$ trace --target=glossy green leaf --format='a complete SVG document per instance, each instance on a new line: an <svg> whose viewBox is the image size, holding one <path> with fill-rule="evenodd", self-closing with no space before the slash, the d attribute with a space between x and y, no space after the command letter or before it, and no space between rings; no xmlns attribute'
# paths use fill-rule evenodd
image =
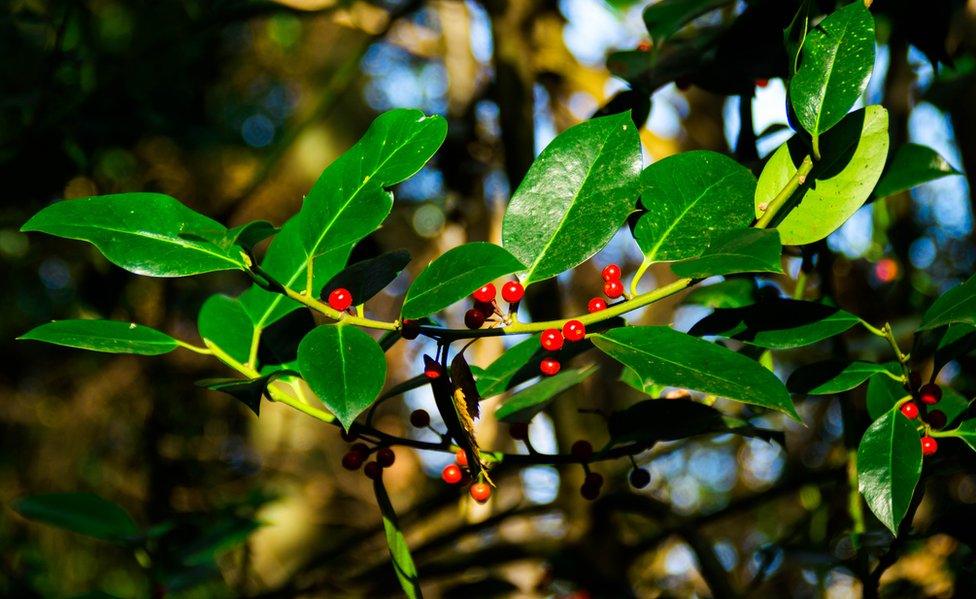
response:
<svg viewBox="0 0 976 599"><path fill-rule="evenodd" d="M336 325L327 324L319 326L304 338L298 348L298 359L299 371L311 389L348 430L358 415L371 405L384 386L387 369L384 353L375 340L366 333L353 326L340 324Z"/></svg>
<svg viewBox="0 0 976 599"><path fill-rule="evenodd" d="M896 370L894 366L861 361L828 360L802 366L792 373L787 382L788 389L794 393L810 395L825 395L843 392L854 388L865 382L869 377L886 372L890 372L894 374Z"/></svg>
<svg viewBox="0 0 976 599"><path fill-rule="evenodd" d="M919 437L913 422L903 417L898 410L890 410L874 422L866 431L859 445L857 456L858 487L872 512L888 528L896 535L899 524L906 514L921 473L922 459Z"/></svg>
<svg viewBox="0 0 976 599"><path fill-rule="evenodd" d="M963 283L951 289L936 299L922 317L919 331L954 323L961 323L971 325L976 325L976 276L973 276Z"/></svg>
<svg viewBox="0 0 976 599"><path fill-rule="evenodd" d="M411 555L409 547L399 525L398 518L387 493L381 476L377 476L373 482L375 495L381 512L385 534L394 571L403 591L408 599L422 599L422 593L417 570Z"/></svg>
<svg viewBox="0 0 976 599"><path fill-rule="evenodd" d="M259 220L243 224L228 230L221 244L224 247L229 247L235 244L249 250L262 241L272 236L277 233L279 229L269 222L264 220Z"/></svg>
<svg viewBox="0 0 976 599"><path fill-rule="evenodd" d="M15 501L12 506L23 517L92 537L116 543L124 543L139 535L140 531L128 513L119 505L91 493L54 493L25 497Z"/></svg>
<svg viewBox="0 0 976 599"><path fill-rule="evenodd" d="M875 374L869 377L866 395L866 405L869 416L873 422L888 412L903 398L907 396L908 392L903 384L883 374Z"/></svg>
<svg viewBox="0 0 976 599"><path fill-rule="evenodd" d="M905 191L924 183L948 176L962 174L951 166L945 159L934 150L926 146L917 144L907 143L898 148L889 161L882 176L875 189L875 197L882 198Z"/></svg>
<svg viewBox="0 0 976 599"><path fill-rule="evenodd" d="M712 407L699 402L682 399L652 399L639 402L625 409L611 414L608 423L608 430L613 444L635 442L652 444L661 441L672 441L709 433L734 433L761 438L768 441L777 440L783 445L784 441L782 433L754 427L743 420L727 416Z"/></svg>
<svg viewBox="0 0 976 599"><path fill-rule="evenodd" d="M650 4L644 9L643 16L644 22L652 40L658 44L669 38L694 19L712 10L731 3L733 0L660 0Z"/></svg>
<svg viewBox="0 0 976 599"><path fill-rule="evenodd" d="M596 372L597 366L589 366L584 368L564 370L553 376L544 378L537 383L526 388L514 394L500 406L495 413L496 419L503 422L528 422L537 414L543 410L561 393L577 385Z"/></svg>
<svg viewBox="0 0 976 599"><path fill-rule="evenodd" d="M136 274L159 277L177 277L226 270L242 270L246 268L240 249L236 247L222 247L220 243L228 233L224 226L190 209L172 197L154 193L128 193L60 201L40 211L20 229L25 232L36 231L71 239L86 241L96 246L109 261Z"/></svg>
<svg viewBox="0 0 976 599"><path fill-rule="evenodd" d="M835 126L849 111L865 90L874 65L875 53L874 19L861 2L854 2L828 16L807 33L802 48L799 68L790 82L790 99L799 123L815 138Z"/></svg>
<svg viewBox="0 0 976 599"><path fill-rule="evenodd" d="M943 412L946 417L947 426L950 425L969 408L970 401L957 391L951 388L943 387L943 396L934 408Z"/></svg>
<svg viewBox="0 0 976 599"><path fill-rule="evenodd" d="M779 411L799 420L789 395L783 385L774 374L753 360L722 347L663 326L628 326L590 336L594 343L601 351L634 370L645 380L649 379L661 385L685 388Z"/></svg>
<svg viewBox="0 0 976 599"><path fill-rule="evenodd" d="M415 319L438 311L466 297L485 284L499 277L523 270L525 266L504 248L487 242L473 242L453 248L436 259L416 278L407 293L402 309L402 316L406 319Z"/></svg>
<svg viewBox="0 0 976 599"><path fill-rule="evenodd" d="M527 338L508 349L481 372L477 379L477 384L480 395L484 398L489 398L502 393L519 383L514 379L521 370L527 373L526 380L538 374L538 367L529 363L540 349L539 340L535 335Z"/></svg>
<svg viewBox="0 0 976 599"><path fill-rule="evenodd" d="M850 114L820 140L822 157L787 204L788 213L776 225L784 245L802 245L821 240L837 229L861 207L870 195L882 172L887 154L889 141L887 112L881 106L869 106ZM793 177L808 151L798 137L794 137L774 152L760 175L755 197L757 218Z"/></svg>
<svg viewBox="0 0 976 599"><path fill-rule="evenodd" d="M671 269L678 277L706 278L710 276L749 272L782 273L781 261L782 247L777 230L749 228L724 233L715 237L709 247L698 257L671 263Z"/></svg>
<svg viewBox="0 0 976 599"><path fill-rule="evenodd" d="M953 431L953 435L964 441L969 447L976 451L976 418L965 420Z"/></svg>
<svg viewBox="0 0 976 599"><path fill-rule="evenodd" d="M716 336L734 339L768 349L786 349L806 346L843 333L859 322L857 317L839 308L813 302L783 299L760 302L743 308L719 309L695 324L688 333L698 336Z"/></svg>
<svg viewBox="0 0 976 599"><path fill-rule="evenodd" d="M637 391L656 398L662 394L664 387L653 382L653 381L644 379L632 368L624 366L621 371L618 380Z"/></svg>
<svg viewBox="0 0 976 599"><path fill-rule="evenodd" d="M503 222L503 246L528 267L524 284L545 280L582 263L604 247L635 209L638 177L642 162L638 132L627 112L583 122L564 131L547 146L532 165L510 201Z"/></svg>
<svg viewBox="0 0 976 599"><path fill-rule="evenodd" d="M648 261L673 261L701 256L710 246L730 232L747 228L753 220L752 203L756 188L756 179L748 169L727 156L712 151L690 151L671 156L653 163L644 170L640 177L641 201L647 212L640 217L634 229L634 237Z"/></svg>
<svg viewBox="0 0 976 599"><path fill-rule="evenodd" d="M120 353L146 355L159 355L167 353L179 347L177 341L168 335L149 327L121 321L105 320L61 320L40 325L17 339L39 341L64 346L108 353Z"/></svg>
<svg viewBox="0 0 976 599"><path fill-rule="evenodd" d="M240 301L225 295L218 294L212 296L205 301L198 315L198 330L201 338L212 342L237 361L243 363L248 361L254 329L254 325Z"/></svg>
<svg viewBox="0 0 976 599"><path fill-rule="evenodd" d="M709 285L699 286L684 297L683 303L703 306L709 308L737 308L747 306L756 302L758 290L752 278L732 278Z"/></svg>
<svg viewBox="0 0 976 599"><path fill-rule="evenodd" d="M361 305L376 295L391 283L407 265L411 259L410 253L405 250L395 250L376 257L358 262L349 266L329 280L325 285L321 293L322 297L327 297L334 289L343 288L349 291L356 305Z"/></svg>

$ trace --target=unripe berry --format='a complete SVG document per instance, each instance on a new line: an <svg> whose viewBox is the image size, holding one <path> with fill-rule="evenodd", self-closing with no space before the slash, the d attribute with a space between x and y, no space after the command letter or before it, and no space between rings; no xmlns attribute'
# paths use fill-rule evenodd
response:
<svg viewBox="0 0 976 599"><path fill-rule="evenodd" d="M496 296L496 289L493 283L488 283L471 294L473 298L478 301L488 303L493 301Z"/></svg>
<svg viewBox="0 0 976 599"><path fill-rule="evenodd" d="M378 463L374 461L369 462L364 466L363 471L366 477L370 479L374 480L381 475L382 469Z"/></svg>
<svg viewBox="0 0 976 599"><path fill-rule="evenodd" d="M459 483L463 476L461 469L455 464L449 464L442 470L441 477L445 483L453 485Z"/></svg>
<svg viewBox="0 0 976 599"><path fill-rule="evenodd" d="M430 415L426 410L420 409L416 409L410 415L410 421L412 425L417 428L426 428L430 423Z"/></svg>
<svg viewBox="0 0 976 599"><path fill-rule="evenodd" d="M603 486L604 480L602 475L597 472L593 472L591 471L586 474L584 481L584 485L594 486L598 489Z"/></svg>
<svg viewBox="0 0 976 599"><path fill-rule="evenodd" d="M593 447L590 442L583 440L576 440L571 447L570 453L577 459L585 461L591 459L593 452Z"/></svg>
<svg viewBox="0 0 976 599"><path fill-rule="evenodd" d="M540 343L543 348L549 351L557 351L563 347L563 337L560 331L554 328L550 328L543 331L540 336Z"/></svg>
<svg viewBox="0 0 976 599"><path fill-rule="evenodd" d="M342 467L353 472L361 467L366 458L365 454L355 451L349 451L342 457Z"/></svg>
<svg viewBox="0 0 976 599"><path fill-rule="evenodd" d="M610 264L603 269L601 273L603 280L608 282L614 280L619 280L621 277L621 271L620 267L616 264Z"/></svg>
<svg viewBox="0 0 976 599"><path fill-rule="evenodd" d="M939 402L942 396L942 391L938 384L929 383L922 386L919 390L919 397L922 402L928 405L933 405Z"/></svg>
<svg viewBox="0 0 976 599"><path fill-rule="evenodd" d="M598 297L590 299L587 306L588 312L593 313L601 311L607 309L607 304L605 300Z"/></svg>
<svg viewBox="0 0 976 599"><path fill-rule="evenodd" d="M620 298L623 294L623 285L619 279L616 279L605 282L604 287L604 293L608 298L613 299Z"/></svg>
<svg viewBox="0 0 976 599"><path fill-rule="evenodd" d="M641 468L636 468L630 472L629 478L630 484L637 489L643 489L650 483L651 477L648 470Z"/></svg>
<svg viewBox="0 0 976 599"><path fill-rule="evenodd" d="M416 339L420 333L420 326L415 320L403 320L401 324L401 336L403 339L410 340Z"/></svg>
<svg viewBox="0 0 976 599"><path fill-rule="evenodd" d="M540 362L540 366L539 366L541 373L547 376L552 376L558 373L561 367L560 363L556 360L552 358L545 358Z"/></svg>
<svg viewBox="0 0 976 599"><path fill-rule="evenodd" d="M482 504L488 501L492 493L491 486L483 482L479 482L472 485L469 490L470 496L477 502Z"/></svg>
<svg viewBox="0 0 976 599"><path fill-rule="evenodd" d="M482 311L476 308L472 308L465 313L464 320L465 324L469 329L476 330L482 327L487 317Z"/></svg>
<svg viewBox="0 0 976 599"><path fill-rule="evenodd" d="M926 435L921 438L921 446L922 454L926 456L932 455L936 453L938 449L938 444L935 438Z"/></svg>
<svg viewBox="0 0 976 599"><path fill-rule="evenodd" d="M910 420L916 419L919 415L919 409L917 405L913 402L905 402L900 408L901 413Z"/></svg>
<svg viewBox="0 0 976 599"><path fill-rule="evenodd" d="M380 467L385 468L392 466L395 461L395 454L393 450L388 447L382 447L377 451L376 460Z"/></svg>
<svg viewBox="0 0 976 599"><path fill-rule="evenodd" d="M509 434L512 439L524 441L528 438L528 423L521 422L517 422L510 425L509 430Z"/></svg>
<svg viewBox="0 0 976 599"><path fill-rule="evenodd" d="M947 423L947 416L942 410L933 410L928 412L926 420L931 427L938 429L944 428Z"/></svg>
<svg viewBox="0 0 976 599"><path fill-rule="evenodd" d="M337 288L330 293L328 297L328 305L334 310L342 312L348 309L352 305L353 299L351 293L347 290L343 288Z"/></svg>
<svg viewBox="0 0 976 599"><path fill-rule="evenodd" d="M523 285L517 281L510 281L505 283L501 292L503 300L511 304L519 302L524 296L525 291Z"/></svg>
<svg viewBox="0 0 976 599"><path fill-rule="evenodd" d="M578 320L569 320L563 325L562 332L564 338L572 342L576 342L582 340L585 336L586 333L584 324Z"/></svg>
<svg viewBox="0 0 976 599"><path fill-rule="evenodd" d="M455 454L455 460L458 466L462 468L468 468L468 460L466 451L460 448Z"/></svg>
<svg viewBox="0 0 976 599"><path fill-rule="evenodd" d="M580 493L583 498L589 501L592 501L598 498L600 493L600 487L584 484L580 487Z"/></svg>

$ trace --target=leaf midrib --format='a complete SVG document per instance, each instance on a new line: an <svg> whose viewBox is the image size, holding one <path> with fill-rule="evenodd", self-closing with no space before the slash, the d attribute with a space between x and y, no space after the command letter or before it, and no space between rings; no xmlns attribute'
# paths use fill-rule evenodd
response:
<svg viewBox="0 0 976 599"><path fill-rule="evenodd" d="M654 261L657 253L660 248L671 233L678 224L683 221L690 210L694 207L714 188L736 174L735 172L729 172L724 175L701 191L699 195L685 207L662 234L659 239L651 249L646 254L649 260ZM681 184L676 187L681 190Z"/></svg>

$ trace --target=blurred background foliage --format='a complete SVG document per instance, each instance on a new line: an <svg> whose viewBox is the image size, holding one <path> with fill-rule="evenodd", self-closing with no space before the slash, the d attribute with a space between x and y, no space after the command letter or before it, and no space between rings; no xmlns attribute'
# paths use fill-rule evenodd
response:
<svg viewBox="0 0 976 599"><path fill-rule="evenodd" d="M11 341L19 334L47 319L96 316L140 322L194 340L196 312L209 293L244 289L242 276L221 274L174 281L130 277L84 245L17 232L28 216L55 199L134 190L162 191L231 225L262 217L278 224L294 212L319 172L360 135L377 112L401 105L447 116L449 140L431 165L396 190L397 203L389 223L357 248L354 259L406 247L414 257L410 270L374 301L373 311L393 318L410 277L433 257L464 240L497 240L504 203L533 158L557 132L601 110L635 109L648 162L688 149L726 150L753 167L787 137L780 34L799 5L792 0L733 2L695 21L673 46L710 58L647 73L642 3L625 0L279 0L2 0L0 14L0 256L3 260L4 308L0 313L0 595L58 597L98 591L121 597L172 594L191 597L396 596L370 481L339 466L345 444L333 429L271 404L257 418L231 399L194 387L193 380L222 374L201 357L180 351L161 359L106 356ZM637 459L652 471L652 485L637 494L626 485L627 462L599 464L609 488L595 504L579 498L582 469L541 466L499 473L496 500L478 507L436 480L448 457L400 450L386 481L431 597L537 596L722 596L722 580L751 596L858 597L862 582L848 535L846 456L866 423L862 391L841 397L800 402L806 428L770 416L771 425L787 428L787 447L726 435L657 446ZM892 148L910 140L932 146L969 177L949 177L865 207L827 241L811 284L869 321L906 325L937 294L971 274L976 259L971 188L976 170L976 2L876 0L880 50L866 102L883 102L891 114ZM890 597L975 597L976 469L971 453L951 454L930 485L901 558L884 574L882 592ZM167 523L166 550L176 560L227 521L234 532L202 571L177 570L165 585L146 586L145 556L21 519L8 505L23 494L89 490L124 505L141 525ZM566 450L575 439L606 442L604 421L578 409L613 410L639 399L606 363L602 372L533 421L530 436L538 451ZM615 260L631 273L641 258L626 230L592 262L539 288L528 307L539 318L578 313L599 289L599 268ZM408 410L432 405L426 389L383 405L376 424L388 432L425 437L405 423ZM707 311L677 300L642 311L636 319L688 328ZM414 376L425 345L419 342L391 350L391 383ZM971 362L959 361L941 377L968 398L976 391ZM489 416L478 425L482 446L521 451ZM776 367L781 372L844 348L817 347L788 353ZM476 345L472 360L483 365L504 350L500 339ZM857 336L846 339L851 352L877 358L884 347ZM876 524L864 542L882 552L890 539ZM645 279L648 285L669 282L666 266ZM793 291L787 277L769 283Z"/></svg>

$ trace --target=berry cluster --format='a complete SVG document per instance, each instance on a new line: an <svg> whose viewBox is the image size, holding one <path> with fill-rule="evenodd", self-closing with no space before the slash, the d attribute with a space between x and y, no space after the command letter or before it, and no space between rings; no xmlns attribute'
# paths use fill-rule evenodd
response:
<svg viewBox="0 0 976 599"><path fill-rule="evenodd" d="M455 454L455 461L445 466L441 473L442 480L449 485L467 484L471 479L468 467L467 453L462 449L458 449ZM491 496L492 490L490 485L479 480L469 487L469 493L472 498L479 503L485 503ZM426 410L416 409L410 415L410 423L417 428L430 428L430 415Z"/></svg>
<svg viewBox="0 0 976 599"><path fill-rule="evenodd" d="M391 448L383 446L372 449L366 444L361 442L356 442L351 445L350 449L343 457L341 462L343 467L348 470L353 471L363 468L364 474L371 479L375 479L381 475L383 469L388 468L394 464L396 455ZM374 450L375 452L375 461L367 461Z"/></svg>
<svg viewBox="0 0 976 599"><path fill-rule="evenodd" d="M944 412L936 409L928 411L927 407L937 404L942 399L942 391L938 384L928 383L918 389L918 401L926 407L926 412L923 416L924 421L931 427L937 429L943 428L947 422L947 418ZM910 420L915 420L923 413L916 401L908 401L900 406L900 413ZM927 456L936 453L938 449L938 444L935 438L925 433L921 438L921 447L923 455Z"/></svg>
<svg viewBox="0 0 976 599"><path fill-rule="evenodd" d="M464 318L465 325L470 329L480 329L488 319L497 314L501 315L498 309L496 298L497 291L494 283L487 283L472 293L474 303L473 307L466 312ZM503 285L501 294L504 301L510 305L510 310L514 312L525 293L524 288L518 281L509 281Z"/></svg>

